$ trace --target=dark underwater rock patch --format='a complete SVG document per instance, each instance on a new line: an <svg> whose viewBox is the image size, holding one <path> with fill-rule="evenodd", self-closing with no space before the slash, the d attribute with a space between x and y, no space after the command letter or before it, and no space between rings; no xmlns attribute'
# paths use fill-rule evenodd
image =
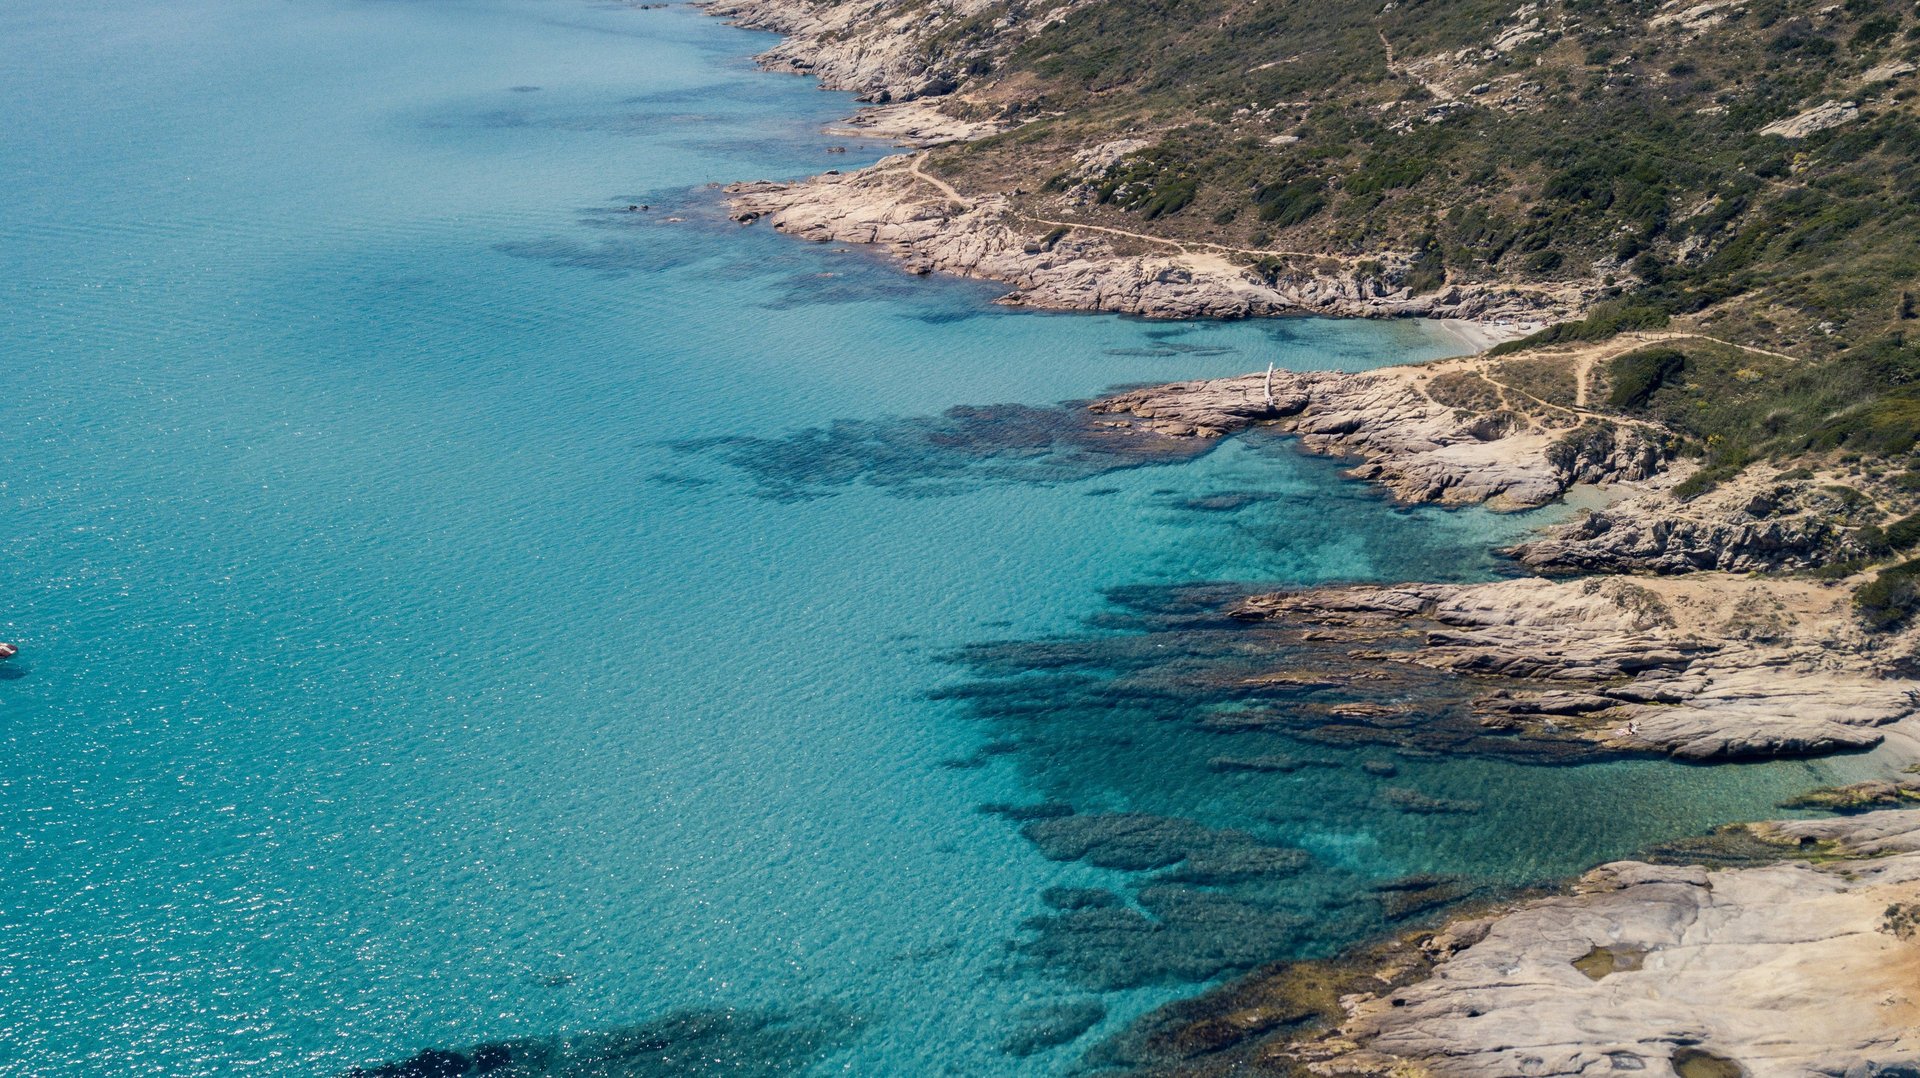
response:
<svg viewBox="0 0 1920 1078"><path fill-rule="evenodd" d="M407 1059L370 1068L355 1068L345 1072L344 1078L458 1078L463 1075L497 1073L515 1061L515 1046L508 1043L480 1045L467 1053L434 1049L427 1049ZM520 1062L531 1063L533 1050L522 1051Z"/></svg>
<svg viewBox="0 0 1920 1078"><path fill-rule="evenodd" d="M1030 823L1021 830L1050 859L1058 861L1084 861L1097 867L1138 871L1165 867L1186 859L1191 849L1208 841L1206 830L1190 821L1137 813L1111 813L1067 816Z"/></svg>
<svg viewBox="0 0 1920 1078"><path fill-rule="evenodd" d="M671 447L682 453L711 455L753 478L760 496L781 502L828 496L859 485L901 496L935 496L961 493L989 483L1054 483L1078 480L1124 468L1190 459L1212 448L1195 440L1145 439L1115 433L1092 424L1083 408L1072 405L1051 407L1004 404L955 407L939 415L866 420L842 420L776 437L731 436L675 442Z"/></svg>
<svg viewBox="0 0 1920 1078"><path fill-rule="evenodd" d="M1028 936L1015 944L1015 952L1086 987L1104 991L1155 983L1204 981L1225 972L1246 969L1295 944L1313 920L1298 909L1298 899L1276 885L1305 868L1310 859L1303 851L1266 842L1243 830L1209 827L1194 821L1142 813L1091 813L1054 816L1028 821L1021 830L1048 858L1137 873L1131 903L1121 892L1101 888L1051 887L1041 896L1051 912L1027 920Z"/></svg>
<svg viewBox="0 0 1920 1078"><path fill-rule="evenodd" d="M591 241L559 237L545 239L502 242L494 246L495 251L514 257L542 262L560 268L590 270L604 279L616 279L635 274L659 274L687 265L694 261L692 254L674 254L656 245L645 244L637 239L602 239Z"/></svg>
<svg viewBox="0 0 1920 1078"><path fill-rule="evenodd" d="M1103 348L1102 354L1111 356L1137 358L1171 358L1183 356L1202 356L1209 357L1236 353L1240 350L1234 347L1185 344L1173 342L1165 342L1153 347Z"/></svg>
<svg viewBox="0 0 1920 1078"><path fill-rule="evenodd" d="M1026 923L1031 935L1016 944L1015 951L1094 990L1111 991L1158 983L1196 983L1226 972L1248 969L1297 945L1313 921L1282 900L1259 898L1171 884L1143 887L1136 898L1140 906L1094 905L1034 917Z"/></svg>
<svg viewBox="0 0 1920 1078"><path fill-rule="evenodd" d="M1342 1017L1339 998L1357 992L1375 994L1426 978L1432 962L1401 938L1377 942L1336 958L1273 963L1195 997L1175 1001L1146 1014L1087 1054L1088 1064L1138 1075L1178 1074L1194 1078L1265 1073L1292 1074L1287 1061L1276 1062L1262 1052L1263 1047L1336 1022Z"/></svg>
<svg viewBox="0 0 1920 1078"><path fill-rule="evenodd" d="M1178 499L1174 503L1175 508L1198 513L1235 513L1259 504L1284 500L1289 496L1285 493L1274 491L1233 490L1197 495Z"/></svg>
<svg viewBox="0 0 1920 1078"><path fill-rule="evenodd" d="M968 756L952 758L941 761L939 766L953 770L970 770L984 767L995 758L1012 754L1020 749L1020 742L1013 740L1002 740L989 742L981 746Z"/></svg>
<svg viewBox="0 0 1920 1078"><path fill-rule="evenodd" d="M1476 889L1465 882L1453 877L1429 874L1418 874L1375 884L1372 889L1380 898L1384 914L1391 920L1400 921L1420 916L1451 905L1476 893Z"/></svg>
<svg viewBox="0 0 1920 1078"><path fill-rule="evenodd" d="M991 802L978 805L978 811L988 814L998 815L1017 822L1048 819L1072 815L1076 810L1069 804L1057 800L1021 805L999 802Z"/></svg>
<svg viewBox="0 0 1920 1078"><path fill-rule="evenodd" d="M1400 812L1419 815L1469 814L1480 811L1484 806L1479 801L1438 797L1405 787L1387 787L1380 791L1381 802Z"/></svg>
<svg viewBox="0 0 1920 1078"><path fill-rule="evenodd" d="M1268 844L1245 831L1209 828L1189 820L1138 813L1076 814L1031 822L1021 830L1050 860L1083 861L1096 867L1140 871L1180 866L1164 878L1200 884L1218 884L1295 872L1307 864L1307 855L1300 850Z"/></svg>
<svg viewBox="0 0 1920 1078"><path fill-rule="evenodd" d="M1209 770L1222 773L1245 772L1276 773L1290 773L1308 768L1339 767L1338 761L1301 757L1280 753L1272 753L1246 757L1218 756L1208 759Z"/></svg>
<svg viewBox="0 0 1920 1078"><path fill-rule="evenodd" d="M642 1024L556 1038L525 1038L487 1043L459 1050L426 1049L406 1059L347 1070L341 1078L460 1078L483 1075L501 1078L600 1076L627 1078L701 1078L724 1075L734 1078L771 1078L802 1073L823 1056L849 1043L861 1022L854 1016L828 1007L787 1010L714 1008L682 1010Z"/></svg>
<svg viewBox="0 0 1920 1078"><path fill-rule="evenodd" d="M1265 734L1341 748L1375 747L1404 755L1471 756L1535 764L1583 764L1612 754L1572 732L1512 722L1495 706L1511 679L1495 676L1467 676L1394 659L1426 642L1420 627L1396 623L1328 628L1305 619L1234 617L1246 588L1227 584L1118 589L1107 594L1112 606L1089 622L1089 635L985 642L964 647L948 657L973 677L941 690L937 697L962 702L979 717L1008 722L1057 721L1079 715L1124 713L1175 721L1220 734ZM1263 753L1227 752L1222 759L1250 758Z"/></svg>
<svg viewBox="0 0 1920 1078"><path fill-rule="evenodd" d="M765 311L786 311L816 307L892 301L898 303L914 298L919 291L913 283L894 274L883 275L865 272L825 271L809 266L783 277L775 284L772 296L758 305Z"/></svg>
<svg viewBox="0 0 1920 1078"><path fill-rule="evenodd" d="M1069 911L1120 907L1126 904L1124 897L1110 890L1098 888L1049 887L1041 893L1042 902L1056 910Z"/></svg>
<svg viewBox="0 0 1920 1078"><path fill-rule="evenodd" d="M1106 1017L1107 1007L1096 999L1077 999L1035 1005L1023 1009L1015 1015L1016 1031L1002 1044L1002 1050L1011 1056L1024 1057L1076 1040Z"/></svg>
<svg viewBox="0 0 1920 1078"><path fill-rule="evenodd" d="M1229 617L1246 590L1229 583L1123 589L1085 635L980 643L949 656L970 676L933 694L1022 748L1010 758L1048 798L1035 805L982 806L1007 817L1050 859L1132 874L1092 894L1049 890L1044 912L1026 922L1014 952L1074 984L1103 991L1149 984L1206 981L1425 917L1476 893L1469 882L1435 876L1382 885L1339 862L1314 860L1279 837L1332 810L1355 832L1395 827L1408 813L1437 820L1479 808L1473 802L1380 784L1414 761L1476 756L1521 763L1563 763L1596 759L1589 743L1535 739L1483 725L1473 708L1488 682L1379 658L1381 649L1419 647L1419 633L1384 640L1379 632L1317 632L1311 627ZM1166 804L1168 792L1190 787L1193 811L1071 811L1076 798L1117 805ZM1329 807L1303 813L1303 796Z"/></svg>

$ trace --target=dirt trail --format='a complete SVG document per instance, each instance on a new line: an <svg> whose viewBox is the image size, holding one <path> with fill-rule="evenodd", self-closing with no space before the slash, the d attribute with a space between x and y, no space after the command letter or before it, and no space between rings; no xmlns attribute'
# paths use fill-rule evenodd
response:
<svg viewBox="0 0 1920 1078"><path fill-rule="evenodd" d="M912 157L907 170L913 177L932 186L952 201L960 205L963 210L971 210L974 204L946 182L925 173L921 167L927 155L922 154Z"/></svg>
<svg viewBox="0 0 1920 1078"><path fill-rule="evenodd" d="M1456 101L1458 96L1442 84L1430 82L1420 78L1409 69L1396 63L1394 48L1383 29L1376 28L1379 38L1385 50L1385 67L1390 75L1407 79L1423 87L1436 98L1442 101Z"/></svg>
<svg viewBox="0 0 1920 1078"><path fill-rule="evenodd" d="M1687 331L1651 331L1625 334L1607 341L1575 348L1560 354L1572 361L1575 391L1573 408L1542 401L1499 380L1489 362L1481 375L1504 391L1510 391L1551 409L1583 415L1601 415L1589 411L1594 391L1595 371L1601 364L1651 344L1684 340L1704 340L1756 354L1797 362L1799 358L1786 353L1739 344L1705 334Z"/></svg>
<svg viewBox="0 0 1920 1078"><path fill-rule="evenodd" d="M1358 256L1348 256L1306 251L1243 248L1203 241L1173 239L1104 226L1071 221L1044 218L1014 210L1012 215L1031 223L1043 225L1095 232L1134 239L1172 247L1186 253L1195 248L1233 254L1321 259L1330 259L1348 266L1364 260Z"/></svg>
<svg viewBox="0 0 1920 1078"><path fill-rule="evenodd" d="M1047 218L1019 211L1010 211L1010 215L1032 224L1081 230L1128 238L1175 248L1184 253L1196 248L1232 254L1323 259L1332 259L1348 266L1365 260L1359 256L1336 255L1322 252L1244 248L1198 240L1179 240L1107 226ZM964 210L971 210L975 204L949 184L925 172L922 167L926 154L914 156L908 166L908 172L914 179L925 182Z"/></svg>

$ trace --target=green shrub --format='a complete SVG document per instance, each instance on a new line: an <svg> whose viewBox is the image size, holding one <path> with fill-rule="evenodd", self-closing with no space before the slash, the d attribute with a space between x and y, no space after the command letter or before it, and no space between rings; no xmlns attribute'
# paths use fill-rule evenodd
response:
<svg viewBox="0 0 1920 1078"><path fill-rule="evenodd" d="M1377 153L1370 156L1341 185L1351 194L1364 195L1408 187L1416 183L1426 175L1430 164L1415 157L1397 157Z"/></svg>
<svg viewBox="0 0 1920 1078"><path fill-rule="evenodd" d="M1713 490L1721 483L1738 475L1745 468L1743 463L1728 462L1708 465L1700 469L1675 486L1672 492L1677 499L1683 502L1690 501Z"/></svg>
<svg viewBox="0 0 1920 1078"><path fill-rule="evenodd" d="M1150 220L1180 211L1192 202L1197 193L1198 181L1191 177L1183 177L1158 187L1151 197L1138 204L1141 214Z"/></svg>
<svg viewBox="0 0 1920 1078"><path fill-rule="evenodd" d="M1660 306L1613 301L1596 306L1590 316L1577 321L1558 323L1521 339L1504 343L1491 350L1492 355L1504 355L1543 345L1604 340L1623 332L1663 328L1669 323L1669 313Z"/></svg>
<svg viewBox="0 0 1920 1078"><path fill-rule="evenodd" d="M1876 555L1906 551L1920 544L1920 514L1912 514L1886 526L1870 525L1856 530L1855 537L1863 548Z"/></svg>
<svg viewBox="0 0 1920 1078"><path fill-rule="evenodd" d="M1820 423L1809 436L1809 447L1820 449L1831 449L1844 445L1863 452L1890 455L1908 452L1920 441L1920 401L1909 396L1890 394Z"/></svg>
<svg viewBox="0 0 1920 1078"><path fill-rule="evenodd" d="M1420 295L1437 290L1446 284L1447 273L1443 254L1437 242L1430 234L1422 238L1418 251L1408 270L1405 282L1412 295Z"/></svg>
<svg viewBox="0 0 1920 1078"><path fill-rule="evenodd" d="M1920 560L1913 560L1881 570L1874 579L1854 590L1853 600L1856 613L1869 631L1880 632L1893 631L1905 625L1920 609Z"/></svg>
<svg viewBox="0 0 1920 1078"><path fill-rule="evenodd" d="M1881 44L1894 35L1900 28L1900 20L1883 15L1867 20L1860 25L1850 42L1851 46L1856 49L1868 48Z"/></svg>
<svg viewBox="0 0 1920 1078"><path fill-rule="evenodd" d="M1192 202L1198 191L1198 179L1174 165L1175 152L1169 147L1163 146L1127 158L1109 167L1096 188L1096 198L1101 203L1114 205L1121 209L1138 212L1150 220L1178 212Z"/></svg>
<svg viewBox="0 0 1920 1078"><path fill-rule="evenodd" d="M1644 406L1656 391L1677 379L1686 369L1688 360L1685 353L1675 348L1659 346L1638 350L1615 358L1609 365L1609 374L1612 387L1608 403L1615 409L1635 410Z"/></svg>
<svg viewBox="0 0 1920 1078"><path fill-rule="evenodd" d="M1615 428L1610 422L1589 421L1553 442L1547 449L1546 458L1555 471L1564 476L1574 475L1582 463L1601 459L1612 453L1616 445Z"/></svg>
<svg viewBox="0 0 1920 1078"><path fill-rule="evenodd" d="M1324 183L1317 178L1296 178L1273 184L1263 185L1255 190L1254 201L1259 208L1260 219L1283 228L1304 222L1316 214L1325 206Z"/></svg>

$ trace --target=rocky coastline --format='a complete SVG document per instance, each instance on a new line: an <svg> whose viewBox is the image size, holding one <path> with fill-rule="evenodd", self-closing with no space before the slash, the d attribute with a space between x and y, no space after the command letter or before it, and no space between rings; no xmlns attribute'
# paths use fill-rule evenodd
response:
<svg viewBox="0 0 1920 1078"><path fill-rule="evenodd" d="M1500 335L1515 336L1574 309L1565 297L1496 285L1449 285L1417 295L1403 281L1406 260L1383 254L1381 273L1358 277L1341 267L1325 273L1314 258L1288 258L1284 265L1255 268L1263 253L1176 242L1068 220L1032 217L1017 211L1007 195L968 196L926 172L922 155L901 153L854 172L829 172L800 182L738 182L725 189L733 219L746 225L763 219L781 232L812 241L878 246L913 274L941 273L1010 284L1000 303L1039 309L1109 312L1164 319L1227 318L1308 314L1344 317L1427 317L1483 322Z"/></svg>
<svg viewBox="0 0 1920 1078"><path fill-rule="evenodd" d="M1676 456L1677 437L1661 428L1523 397L1484 356L1357 373L1281 371L1127 391L1090 404L1097 421L1148 439L1214 438L1261 425L1293 436L1302 450L1353 460L1349 474L1376 483L1401 501L1525 509L1547 505L1584 486L1613 501L1553 525L1506 552L1522 567L1549 575L1471 585L1424 583L1319 589L1255 596L1234 605L1232 617L1340 635L1356 664L1401 662L1489 682L1473 710L1487 726L1580 738L1618 750L1662 752L1695 760L1814 754L1871 748L1893 736L1920 746L1920 683L1900 674L1916 633L1872 634L1854 617L1848 577L1762 578L1746 574L1821 567L1858 553L1832 521L1835 477L1809 467L1790 480L1751 477L1687 500L1674 490L1696 467ZM1423 642L1413 650L1382 651L1380 644L1412 635ZM1460 407L1465 378L1479 379L1477 405Z"/></svg>
<svg viewBox="0 0 1920 1078"><path fill-rule="evenodd" d="M1165 441L1219 438L1259 426L1292 437L1303 450L1353 461L1351 472L1403 501L1527 511L1571 498L1587 506L1506 552L1533 576L1490 583L1333 587L1241 597L1225 613L1290 640L1315 642L1327 668L1270 675L1305 692L1402 668L1452 679L1470 702L1470 722L1494 735L1701 761L1881 750L1889 768L1920 761L1919 628L1870 632L1854 614L1858 527L1877 510L1835 502L1859 472L1829 454L1702 484L1674 432L1599 408L1602 357L1576 352L1551 357L1573 375L1564 397L1521 384L1484 356L1359 373L1276 371L1120 392L1089 405L1090 423L1115 437ZM1097 1051L1089 1062L1145 1075L1564 1075L1640 1070L1691 1077L1920 1074L1920 812L1893 808L1846 816L1747 825L1663 863L1623 862L1597 867L1555 894L1457 914L1439 928L1376 943L1338 960L1280 964L1154 1014ZM978 5L906 14L878 0L819 6L800 0L705 4L710 13L787 36L760 61L858 94L873 105L851 123L914 149L855 171L726 187L732 217L814 241L876 245L914 273L947 273L1008 284L1007 305L1170 318L1234 318L1288 314L1459 319L1481 327L1482 344L1580 313L1593 296L1494 284L1410 288L1407 256L1383 253L1363 272L1337 259L1172 240L1021 209L1009 194L964 192L930 170L925 147L991 135L1004 121L961 121L930 104L964 81L964 53L933 63L923 44ZM1910 784L1887 778L1820 794L1808 806L1853 808L1913 801ZM1391 708L1349 703L1321 710L1356 726L1393 726ZM1007 42L1036 28L997 26Z"/></svg>
<svg viewBox="0 0 1920 1078"><path fill-rule="evenodd" d="M1677 453L1678 438L1659 427L1518 393L1495 360L1472 358L1353 374L1276 372L1126 391L1090 405L1095 421L1150 439L1206 439L1264 426L1293 436L1302 450L1341 457L1400 500L1525 510L1587 488L1599 502L1506 552L1524 568L1552 574L1486 583L1326 587L1245 597L1228 614L1318 647L1312 679L1338 685L1408 666L1458 679L1475 723L1513 738L1589 743L1597 752L1658 753L1696 762L1881 750L1879 765L1893 772L1920 759L1920 686L1909 670L1920 630L1871 631L1854 612L1856 526L1881 509L1846 483L1872 484L1829 456L1752 468L1700 494L1681 489L1698 467ZM1140 1075L1572 1075L1624 1069L1697 1076L1914 1074L1919 1066L1920 814L1914 782L1889 777L1811 793L1791 806L1865 814L1749 825L1735 831L1748 863L1710 867L1729 837L1678 846L1675 864L1624 862L1595 868L1558 895L1458 915L1438 929L1369 946L1335 963L1286 963L1150 1017L1106 1048L1113 1063ZM1570 354L1574 401L1599 397L1593 354ZM1349 705L1338 722L1366 722L1372 713Z"/></svg>
<svg viewBox="0 0 1920 1078"><path fill-rule="evenodd" d="M1764 586L1740 576L1705 573L1638 580L1615 576L1556 581L1537 577L1479 585L1418 584L1327 589L1256 596L1234 607L1233 616L1343 634L1357 663L1404 662L1489 684L1472 709L1488 728L1585 740L1621 752L1661 752L1696 761L1833 753L1876 747L1892 733L1920 746L1920 681L1882 677L1861 645L1864 634L1852 623L1844 592L1803 580ZM1379 641L1411 632L1421 641L1411 650L1379 650Z"/></svg>

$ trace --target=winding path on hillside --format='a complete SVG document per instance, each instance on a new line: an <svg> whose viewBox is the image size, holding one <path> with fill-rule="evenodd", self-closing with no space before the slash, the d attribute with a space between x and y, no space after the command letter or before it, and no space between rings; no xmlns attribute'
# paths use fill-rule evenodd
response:
<svg viewBox="0 0 1920 1078"><path fill-rule="evenodd" d="M1346 266L1364 260L1360 257L1319 252L1245 248L1197 240L1180 240L1096 224L1047 218L1016 210L1009 210L1009 215L1032 224L1081 230L1128 238L1175 248L1185 253L1192 248L1202 248L1222 253L1338 260ZM976 204L946 182L925 172L922 167L927 154L913 156L908 166L908 172L913 178L925 182L964 210L972 210Z"/></svg>

